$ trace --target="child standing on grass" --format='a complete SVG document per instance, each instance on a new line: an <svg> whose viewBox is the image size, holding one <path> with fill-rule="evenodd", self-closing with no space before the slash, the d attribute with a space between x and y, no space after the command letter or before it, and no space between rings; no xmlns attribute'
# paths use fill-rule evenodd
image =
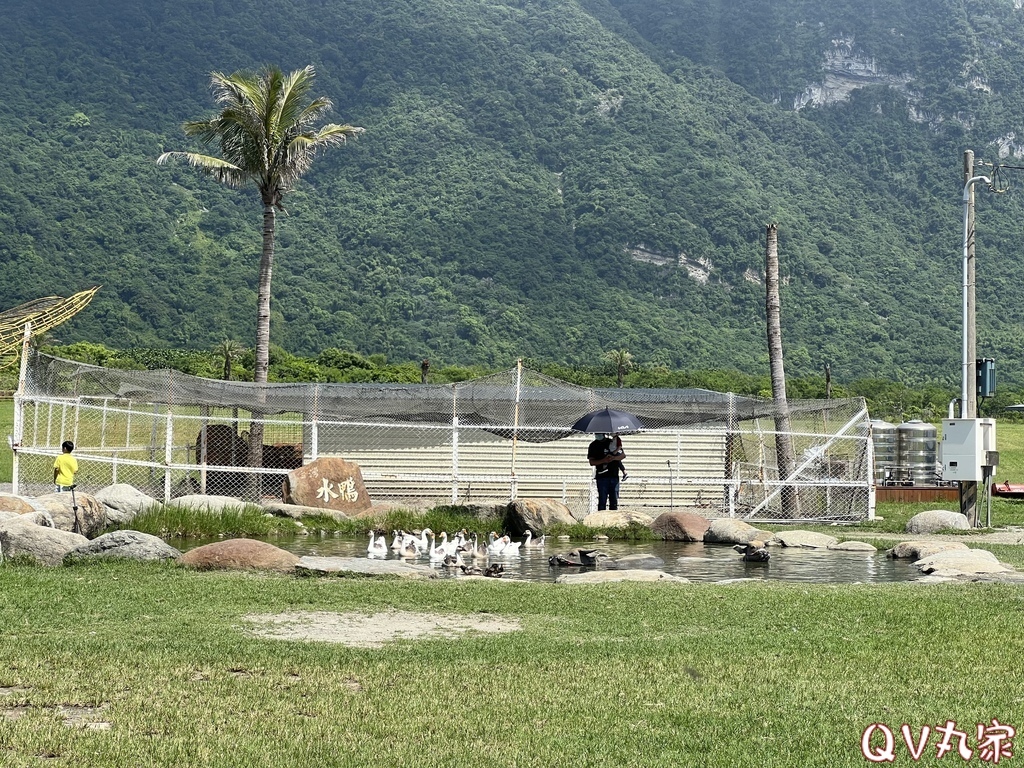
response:
<svg viewBox="0 0 1024 768"><path fill-rule="evenodd" d="M75 482L75 475L78 470L78 464L76 459L72 454L75 445L70 441L64 441L62 445L62 454L56 458L53 467L53 479L58 492L73 490Z"/></svg>

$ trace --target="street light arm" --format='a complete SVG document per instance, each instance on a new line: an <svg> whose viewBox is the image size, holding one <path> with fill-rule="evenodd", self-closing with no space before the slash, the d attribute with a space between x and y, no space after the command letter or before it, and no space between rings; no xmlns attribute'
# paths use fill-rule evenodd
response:
<svg viewBox="0 0 1024 768"><path fill-rule="evenodd" d="M969 201L970 191L974 184L984 181L986 185L992 186L992 182L988 176L980 175L979 176L975 176L969 179L965 184L963 192L963 201L966 205Z"/></svg>

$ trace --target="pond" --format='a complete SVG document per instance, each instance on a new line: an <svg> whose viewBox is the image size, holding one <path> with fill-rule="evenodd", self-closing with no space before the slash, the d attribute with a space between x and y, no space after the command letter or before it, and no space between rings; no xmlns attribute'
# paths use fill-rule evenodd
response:
<svg viewBox="0 0 1024 768"><path fill-rule="evenodd" d="M604 542L548 541L544 549L524 549L518 557L497 558L489 561L467 559L467 564L483 567L489 562L502 562L506 577L541 582L552 582L563 573L580 572L580 568L551 567L548 560L551 555L570 551L575 548L596 549L613 559L629 555L653 555L665 561L659 570L697 582L717 582L740 579L839 584L907 582L920 578L923 574L908 561L888 559L884 552L855 552L770 546L771 558L768 563L746 563L730 545L657 541L631 542L614 541ZM325 557L366 557L367 540L337 537L311 536L271 540L274 545L300 556L309 555ZM444 578L460 576L460 570L431 564L426 557L406 562L432 567ZM207 541L169 542L183 551ZM386 559L398 559L389 551Z"/></svg>

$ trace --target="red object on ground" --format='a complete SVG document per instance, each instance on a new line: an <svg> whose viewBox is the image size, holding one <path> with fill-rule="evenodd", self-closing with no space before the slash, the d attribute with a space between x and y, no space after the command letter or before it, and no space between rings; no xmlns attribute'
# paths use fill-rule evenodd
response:
<svg viewBox="0 0 1024 768"><path fill-rule="evenodd" d="M1024 499L1024 484L1012 484L1008 482L993 483L990 488L990 492L992 496L997 496L1007 498L1017 498Z"/></svg>

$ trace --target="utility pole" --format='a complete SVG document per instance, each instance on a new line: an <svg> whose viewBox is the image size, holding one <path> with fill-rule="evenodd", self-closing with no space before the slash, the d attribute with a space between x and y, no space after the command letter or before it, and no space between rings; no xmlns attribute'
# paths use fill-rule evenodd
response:
<svg viewBox="0 0 1024 768"><path fill-rule="evenodd" d="M973 150L966 150L963 157L965 222L964 227L964 281L963 356L961 418L972 419L977 417L976 352L976 295L975 220L974 159ZM978 481L960 481L960 510L972 528L978 526L977 511Z"/></svg>

